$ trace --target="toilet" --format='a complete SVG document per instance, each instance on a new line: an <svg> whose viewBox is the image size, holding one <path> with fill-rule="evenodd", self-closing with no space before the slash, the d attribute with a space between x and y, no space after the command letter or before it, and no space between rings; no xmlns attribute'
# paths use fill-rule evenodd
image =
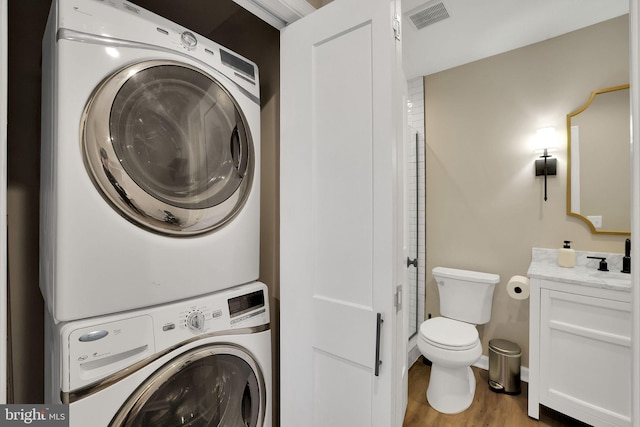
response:
<svg viewBox="0 0 640 427"><path fill-rule="evenodd" d="M427 320L421 324L418 337L418 347L424 357L432 362L427 398L430 406L442 413L453 414L464 411L471 405L475 393L476 381L470 366L482 356L482 347L476 326L490 321L494 287L500 280L500 275L441 267L436 267L431 271L438 285L441 317L435 317Z"/></svg>

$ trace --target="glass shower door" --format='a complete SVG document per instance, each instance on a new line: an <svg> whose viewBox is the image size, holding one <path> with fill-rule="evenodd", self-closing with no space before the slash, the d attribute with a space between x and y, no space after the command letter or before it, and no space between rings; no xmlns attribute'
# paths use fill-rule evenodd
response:
<svg viewBox="0 0 640 427"><path fill-rule="evenodd" d="M424 268L425 242L424 238L425 226L424 220L425 216L424 169L424 146L421 142L420 132L415 129L410 128L411 137L408 146L408 193L407 198L408 202L409 234L409 255L407 262L409 285L409 339L413 338L417 333L419 326L424 318Z"/></svg>

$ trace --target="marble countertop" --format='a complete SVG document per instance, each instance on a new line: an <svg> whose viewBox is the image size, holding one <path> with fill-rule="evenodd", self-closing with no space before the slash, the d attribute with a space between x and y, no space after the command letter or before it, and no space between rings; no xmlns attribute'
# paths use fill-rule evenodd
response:
<svg viewBox="0 0 640 427"><path fill-rule="evenodd" d="M552 249L532 248L532 260L527 275L531 278L553 280L565 283L576 284L626 292L631 292L631 275L620 272L622 268L622 254L617 254L597 252L588 252L576 251L576 264L574 268L565 268L557 265L558 249ZM606 257L610 272L598 271L599 259L588 259L587 256Z"/></svg>

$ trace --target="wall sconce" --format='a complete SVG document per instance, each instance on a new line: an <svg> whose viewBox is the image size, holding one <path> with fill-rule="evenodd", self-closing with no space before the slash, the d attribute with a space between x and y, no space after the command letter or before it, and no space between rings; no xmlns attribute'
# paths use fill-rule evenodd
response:
<svg viewBox="0 0 640 427"><path fill-rule="evenodd" d="M557 159L552 157L549 153L557 150L558 147L555 128L551 127L538 129L536 135L536 147L533 152L542 153L539 159L535 159L535 172L536 176L544 176L544 201L547 202L547 176L555 176L557 173Z"/></svg>

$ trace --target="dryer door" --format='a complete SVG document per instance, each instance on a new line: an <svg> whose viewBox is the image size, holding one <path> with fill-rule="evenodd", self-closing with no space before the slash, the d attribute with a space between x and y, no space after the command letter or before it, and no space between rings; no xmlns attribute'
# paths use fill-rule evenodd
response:
<svg viewBox="0 0 640 427"><path fill-rule="evenodd" d="M100 84L88 102L82 118L82 134L85 163L94 183L106 200L122 215L135 224L149 230L175 236L186 236L208 232L226 223L241 209L251 189L254 164L254 150L249 127L237 102L221 83L201 70L186 64L172 61L147 61L123 68Z"/></svg>
<svg viewBox="0 0 640 427"><path fill-rule="evenodd" d="M164 426L219 427L260 427L264 425L266 393L263 377L257 364L247 351L238 346L227 344L205 346L194 349L170 361L152 375L132 394L112 420L108 427L155 427Z"/></svg>

